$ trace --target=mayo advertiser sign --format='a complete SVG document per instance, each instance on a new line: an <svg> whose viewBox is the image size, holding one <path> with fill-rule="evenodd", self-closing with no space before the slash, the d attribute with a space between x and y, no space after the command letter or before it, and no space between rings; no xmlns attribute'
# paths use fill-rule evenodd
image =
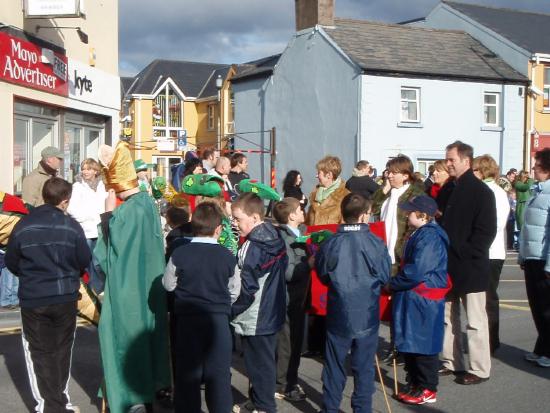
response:
<svg viewBox="0 0 550 413"><path fill-rule="evenodd" d="M64 96L68 96L67 67L67 57L61 54L53 52L53 59L44 59L50 63L43 63L43 51L42 48L30 42L9 35L0 31L0 80ZM45 49L48 55L52 56L52 51Z"/></svg>

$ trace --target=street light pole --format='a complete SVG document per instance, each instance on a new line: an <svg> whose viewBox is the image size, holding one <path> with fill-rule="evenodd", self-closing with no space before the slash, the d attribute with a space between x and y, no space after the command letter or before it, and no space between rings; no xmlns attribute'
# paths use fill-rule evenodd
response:
<svg viewBox="0 0 550 413"><path fill-rule="evenodd" d="M217 131L217 148L220 152L221 154L221 139L221 133L222 135L221 126L221 109L222 111L221 102L221 91L223 83L223 79L222 79L221 75L218 75L216 79L217 96L218 102L218 108Z"/></svg>

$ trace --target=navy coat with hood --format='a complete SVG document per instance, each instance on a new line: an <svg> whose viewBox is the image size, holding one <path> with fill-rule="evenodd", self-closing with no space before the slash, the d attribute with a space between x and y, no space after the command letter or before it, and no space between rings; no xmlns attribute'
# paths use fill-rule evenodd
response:
<svg viewBox="0 0 550 413"><path fill-rule="evenodd" d="M391 267L391 260L386 247L384 243L370 231L368 224L344 224L339 226L338 231L321 245L320 249L316 256L315 265L320 280L328 286L326 325L329 332L344 338L361 338L373 334L377 334L379 325L379 300L381 287L387 283L390 277Z"/></svg>
<svg viewBox="0 0 550 413"><path fill-rule="evenodd" d="M407 241L404 252L404 263L398 274L390 280L390 287L394 292L392 302L394 334L395 345L399 352L431 355L439 353L442 349L443 341L445 298L437 299L427 298L413 289L424 283L425 291L448 288L447 269L447 250L449 242L448 237L441 227L433 221L417 229Z"/></svg>
<svg viewBox="0 0 550 413"><path fill-rule="evenodd" d="M286 290L285 275L288 259L286 252L286 246L277 229L271 223L265 222L252 230L244 243L240 248L237 256L241 279L241 288L239 296L232 306L232 324L235 328L236 333L246 336L267 335L277 333L284 324L286 315Z"/></svg>

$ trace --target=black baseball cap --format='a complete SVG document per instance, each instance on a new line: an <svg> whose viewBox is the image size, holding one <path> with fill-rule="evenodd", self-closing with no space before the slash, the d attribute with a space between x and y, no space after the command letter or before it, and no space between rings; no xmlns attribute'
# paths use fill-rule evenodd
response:
<svg viewBox="0 0 550 413"><path fill-rule="evenodd" d="M437 213L438 207L435 201L430 197L426 195L420 195L415 197L414 197L407 201L400 203L399 206L402 210L410 212L417 211L425 213L432 217Z"/></svg>

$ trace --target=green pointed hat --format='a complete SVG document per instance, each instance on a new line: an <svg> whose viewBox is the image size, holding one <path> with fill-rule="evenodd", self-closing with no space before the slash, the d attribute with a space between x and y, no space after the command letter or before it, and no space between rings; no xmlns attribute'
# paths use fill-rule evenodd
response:
<svg viewBox="0 0 550 413"><path fill-rule="evenodd" d="M146 170L155 166L154 164L149 164L145 163L142 159L138 159L134 161L134 167L136 171L136 172Z"/></svg>
<svg viewBox="0 0 550 413"><path fill-rule="evenodd" d="M239 192L243 193L250 192L255 194L261 198L264 199L276 201L280 201L282 199L276 190L265 184L251 179L244 179L239 182L238 187Z"/></svg>
<svg viewBox="0 0 550 413"><path fill-rule="evenodd" d="M223 179L216 176L205 174L196 174L194 175L189 175L183 179L181 186L182 193L183 192L190 195L200 195L210 197L214 197L219 196L222 192Z"/></svg>

